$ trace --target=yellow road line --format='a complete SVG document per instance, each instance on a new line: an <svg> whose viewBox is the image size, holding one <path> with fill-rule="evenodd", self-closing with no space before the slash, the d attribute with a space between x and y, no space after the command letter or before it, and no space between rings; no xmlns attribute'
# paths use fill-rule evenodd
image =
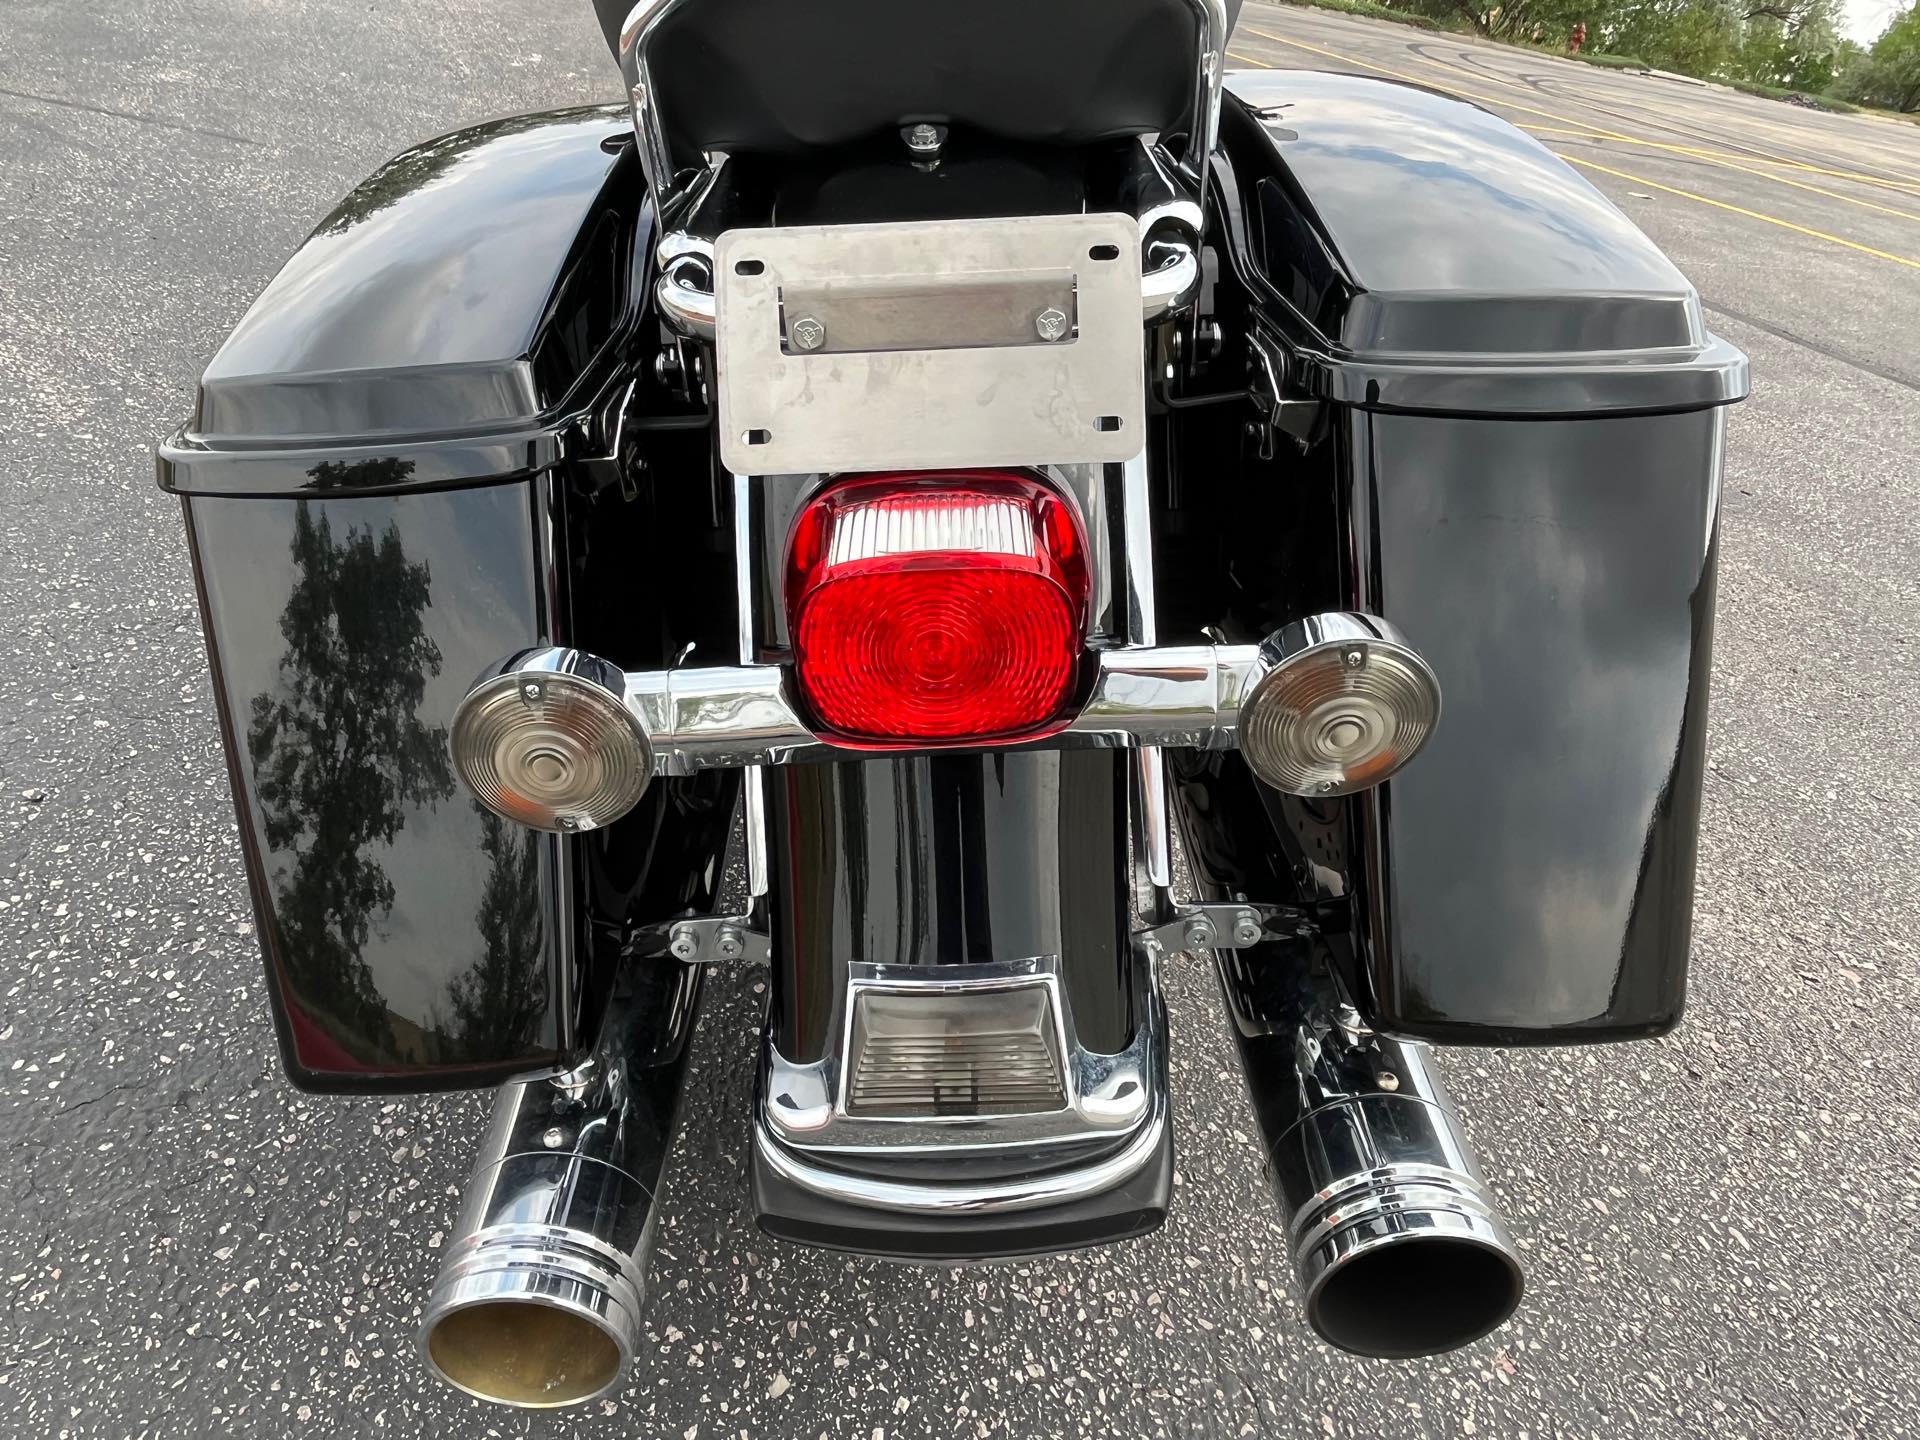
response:
<svg viewBox="0 0 1920 1440"><path fill-rule="evenodd" d="M1741 215L1915 269L1920 269L1920 262L1760 212L1634 175L1570 155L1561 156L1570 163ZM1341 55L1299 42L1289 41L1254 30L1255 34L1348 63L1358 64L1382 74L1420 84L1426 82L1354 58ZM1631 142L1634 138L1587 127L1590 133L1580 138L1611 138ZM1269 63L1229 51L1229 57L1267 69L1277 68ZM1509 104L1509 108L1529 109L1502 101L1490 100L1495 104ZM1463 91L1454 91L1465 98L1482 98ZM1547 118L1566 121L1569 117L1548 114Z"/></svg>
<svg viewBox="0 0 1920 1440"><path fill-rule="evenodd" d="M1686 156L1759 165L1771 165L1861 181L1902 194L1920 195L1920 187L1910 192L1901 183L1869 178L1853 172L1836 171L1804 162L1771 157L1758 157L1738 153L1619 135L1604 134L1571 117L1560 117L1581 128L1558 128L1522 122L1518 127L1536 134L1553 134L1583 138L1609 138L1619 142Z"/></svg>
<svg viewBox="0 0 1920 1440"><path fill-rule="evenodd" d="M1742 164L1721 161L1724 168L1755 175L1782 184L1898 218L1920 221L1920 214L1882 205L1781 176L1770 175ZM1655 142L1596 135L1583 135L1576 131L1549 132L1545 127L1523 125L1518 127L1536 133L1558 133L1568 137L1589 140L1600 139L1664 150L1680 149Z"/></svg>
<svg viewBox="0 0 1920 1440"><path fill-rule="evenodd" d="M1562 158L1573 164L1770 224L1915 269L1920 271L1920 261L1874 248L1851 240L1727 202L1625 172L1568 154Z"/></svg>
<svg viewBox="0 0 1920 1440"><path fill-rule="evenodd" d="M1658 148L1666 148L1721 166L1867 208L1884 209L1873 202L1861 200L1739 164L1697 147L1670 146L1515 101L1453 87L1438 86L1431 80L1247 26L1242 30L1265 39L1429 88L1447 88L1459 96L1585 128L1601 137ZM1909 194L1916 194L1897 181L1858 172L1849 172L1780 157L1767 157L1759 162L1777 164ZM1419 63L1528 93L1528 88L1497 76L1483 75L1425 55L1416 57ZM1920 218L1903 211L1887 211L1905 218ZM1757 157L1740 157L1748 161Z"/></svg>

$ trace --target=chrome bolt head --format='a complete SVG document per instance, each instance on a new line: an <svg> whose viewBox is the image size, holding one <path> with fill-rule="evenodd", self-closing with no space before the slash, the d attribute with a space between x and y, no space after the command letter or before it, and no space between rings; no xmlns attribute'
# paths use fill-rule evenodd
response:
<svg viewBox="0 0 1920 1440"><path fill-rule="evenodd" d="M722 927L718 932L715 943L716 952L723 960L738 960L744 954L745 948L744 937L738 929L733 927Z"/></svg>
<svg viewBox="0 0 1920 1440"><path fill-rule="evenodd" d="M522 686L522 697L529 702L536 702L540 700L543 692L541 686L536 682L528 682Z"/></svg>
<svg viewBox="0 0 1920 1440"><path fill-rule="evenodd" d="M827 334L823 323L813 316L800 316L789 324L789 338L796 349L809 352L819 349L824 343Z"/></svg>
<svg viewBox="0 0 1920 1440"><path fill-rule="evenodd" d="M1263 936L1263 929L1257 917L1249 912L1244 912L1236 918L1233 931L1234 941L1240 946L1245 947L1257 944Z"/></svg>
<svg viewBox="0 0 1920 1440"><path fill-rule="evenodd" d="M1208 948L1214 944L1216 937L1214 926L1208 918L1201 916L1188 920L1183 929L1184 943L1192 948Z"/></svg>
<svg viewBox="0 0 1920 1440"><path fill-rule="evenodd" d="M920 122L901 130L902 138L910 153L918 159L927 160L936 158L944 146L948 131L945 127L926 122Z"/></svg>
<svg viewBox="0 0 1920 1440"><path fill-rule="evenodd" d="M1354 648L1345 652L1344 660L1347 667L1357 669L1363 666L1366 660L1366 652L1359 648Z"/></svg>
<svg viewBox="0 0 1920 1440"><path fill-rule="evenodd" d="M558 1126L553 1126L544 1131L541 1137L541 1142L544 1147L551 1150L560 1148L566 1144L568 1137L565 1129Z"/></svg>
<svg viewBox="0 0 1920 1440"><path fill-rule="evenodd" d="M1390 1070L1382 1069L1376 1075L1376 1083L1381 1090L1391 1092L1398 1090L1400 1083L1399 1078L1396 1073Z"/></svg>
<svg viewBox="0 0 1920 1440"><path fill-rule="evenodd" d="M691 927L683 924L675 926L670 932L669 951L675 958L685 962L694 960L699 953L700 948L697 934Z"/></svg>
<svg viewBox="0 0 1920 1440"><path fill-rule="evenodd" d="M1068 316L1057 307L1050 306L1038 313L1035 322L1036 331L1043 340L1050 342L1059 340L1066 334L1068 326Z"/></svg>

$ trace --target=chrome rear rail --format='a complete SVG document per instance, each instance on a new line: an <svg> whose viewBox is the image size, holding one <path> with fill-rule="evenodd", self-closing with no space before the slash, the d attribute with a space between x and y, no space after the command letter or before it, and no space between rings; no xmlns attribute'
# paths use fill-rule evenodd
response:
<svg viewBox="0 0 1920 1440"><path fill-rule="evenodd" d="M916 746L847 746L813 733L790 698L786 666L755 664L625 673L623 703L649 742L655 775L684 776L708 769L855 759L880 751L912 750ZM1003 739L946 745L942 749L1015 749L1120 748L1155 745L1231 750L1236 744L1241 701L1261 672L1259 646L1135 646L1098 652L1093 690L1083 709L1064 728L1034 740L1010 743ZM551 647L523 652L503 663L479 688L495 684L540 685L554 675L607 683L613 676L581 651Z"/></svg>
<svg viewBox="0 0 1920 1440"><path fill-rule="evenodd" d="M1332 611L1290 623L1257 645L1129 646L1090 652L1094 672L1086 698L1069 721L1030 737L847 743L814 732L791 696L791 675L783 665L747 664L632 673L578 648L540 647L510 655L478 680L456 710L451 737L455 766L478 798L498 814L536 828L565 833L599 828L627 812L654 776L688 776L703 770L870 758L873 754L1172 747L1242 751L1257 777L1288 793L1330 795L1371 788L1414 757L1439 714L1439 688L1431 671L1394 627L1375 616Z"/></svg>

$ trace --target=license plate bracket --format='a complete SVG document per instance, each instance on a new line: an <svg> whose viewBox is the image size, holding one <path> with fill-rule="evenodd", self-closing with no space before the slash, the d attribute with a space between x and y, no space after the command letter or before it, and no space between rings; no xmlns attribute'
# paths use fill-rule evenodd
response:
<svg viewBox="0 0 1920 1440"><path fill-rule="evenodd" d="M716 244L716 356L722 461L737 474L808 473L1125 461L1144 448L1144 341L1137 225L1128 215L1101 214L900 224L777 228L727 231Z"/></svg>

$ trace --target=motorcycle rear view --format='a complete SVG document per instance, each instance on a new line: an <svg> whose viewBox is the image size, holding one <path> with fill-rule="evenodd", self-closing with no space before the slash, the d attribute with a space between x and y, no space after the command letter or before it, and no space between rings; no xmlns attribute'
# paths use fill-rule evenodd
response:
<svg viewBox="0 0 1920 1440"><path fill-rule="evenodd" d="M1724 407L1745 394L1745 358L1706 332L1693 289L1621 213L1548 152L1486 112L1408 86L1301 72L1226 76L1224 0L985 0L950 12L877 0L600 0L627 102L511 118L428 142L378 171L320 224L211 362L193 419L160 449L160 483L182 499L274 1019L288 1076L308 1090L410 1092L497 1084L495 1111L421 1333L426 1364L468 1393L520 1407L576 1404L615 1386L639 1339L656 1205L707 966L766 966L747 1183L762 1228L801 1243L940 1262L1062 1251L1153 1231L1173 1193L1165 970L1215 966L1313 1328L1354 1353L1410 1357L1469 1343L1503 1323L1522 1296L1516 1251L1426 1046L1644 1038L1677 1023L1684 997L1709 669Z"/></svg>

